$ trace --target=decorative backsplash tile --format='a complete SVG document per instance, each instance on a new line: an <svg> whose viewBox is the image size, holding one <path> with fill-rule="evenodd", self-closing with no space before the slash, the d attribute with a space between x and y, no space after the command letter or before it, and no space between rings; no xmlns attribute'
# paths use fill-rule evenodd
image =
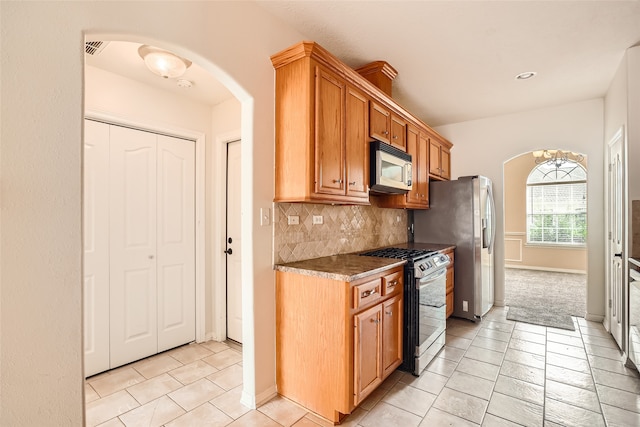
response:
<svg viewBox="0 0 640 427"><path fill-rule="evenodd" d="M407 242L407 232L408 222L406 210L375 207L376 199L372 197L372 206L339 206L320 204L286 203L276 203L274 207L274 263L278 264L332 255L361 251L374 248ZM299 225L288 225L288 216L299 216ZM313 224L313 215L322 216L323 224Z"/></svg>

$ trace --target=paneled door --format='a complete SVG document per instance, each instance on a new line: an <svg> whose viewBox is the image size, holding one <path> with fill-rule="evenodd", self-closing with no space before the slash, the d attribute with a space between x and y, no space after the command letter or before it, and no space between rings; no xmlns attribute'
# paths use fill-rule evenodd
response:
<svg viewBox="0 0 640 427"><path fill-rule="evenodd" d="M83 312L84 330L84 350L85 372L87 376L107 370L110 368L109 347L109 228L103 224L108 224L109 194L108 170L109 166L109 125L87 120L85 124L83 186L84 195L83 202L83 240L84 254L83 263L84 308Z"/></svg>
<svg viewBox="0 0 640 427"><path fill-rule="evenodd" d="M89 120L85 120L84 177L84 298L85 376L92 375L192 341L195 337L195 143L191 141Z"/></svg>
<svg viewBox="0 0 640 427"><path fill-rule="evenodd" d="M158 135L157 140L157 275L158 309L158 352L195 340L195 188L195 147L193 142L166 136Z"/></svg>
<svg viewBox="0 0 640 427"><path fill-rule="evenodd" d="M625 217L624 190L625 176L625 164L623 155L624 135L621 129L609 144L609 167L608 173L609 195L609 207L608 224L609 236L608 261L609 265L608 284L608 299L610 332L622 350L625 350L623 345L624 339L623 334L625 298L624 289L623 248L624 243Z"/></svg>
<svg viewBox="0 0 640 427"><path fill-rule="evenodd" d="M157 322L158 312L156 280L157 260L156 231L157 227L156 193L157 167L156 135L151 133L111 125L110 156L110 302L110 355L112 368L156 353L158 346Z"/></svg>
<svg viewBox="0 0 640 427"><path fill-rule="evenodd" d="M227 298L227 337L242 344L242 275L240 210L241 206L240 200L241 190L241 141L235 141L227 144L227 233L226 250L227 286L226 290Z"/></svg>

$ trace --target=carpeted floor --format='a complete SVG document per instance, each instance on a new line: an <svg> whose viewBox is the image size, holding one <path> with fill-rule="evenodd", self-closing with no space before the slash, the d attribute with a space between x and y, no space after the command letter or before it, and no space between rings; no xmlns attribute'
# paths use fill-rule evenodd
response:
<svg viewBox="0 0 640 427"><path fill-rule="evenodd" d="M519 269L505 268L505 302L506 306L530 307L544 307L549 311L568 314L578 317L584 317L586 310L586 274L561 273Z"/></svg>

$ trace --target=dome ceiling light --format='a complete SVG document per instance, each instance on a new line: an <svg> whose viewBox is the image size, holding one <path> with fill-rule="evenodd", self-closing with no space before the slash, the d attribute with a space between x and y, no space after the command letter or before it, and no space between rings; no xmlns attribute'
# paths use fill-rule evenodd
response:
<svg viewBox="0 0 640 427"><path fill-rule="evenodd" d="M164 78L174 78L182 76L189 66L191 66L192 62L176 55L171 52L147 45L141 45L138 49L139 56L144 60L145 64L150 71Z"/></svg>

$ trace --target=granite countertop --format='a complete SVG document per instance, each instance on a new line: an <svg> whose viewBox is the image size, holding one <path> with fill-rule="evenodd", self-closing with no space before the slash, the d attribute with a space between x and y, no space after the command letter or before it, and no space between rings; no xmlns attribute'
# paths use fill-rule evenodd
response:
<svg viewBox="0 0 640 427"><path fill-rule="evenodd" d="M276 264L273 269L283 272L290 272L309 276L313 276L348 282L354 281L366 276L378 273L384 270L405 264L404 260L364 256L353 254L341 254L331 256L323 257L283 264Z"/></svg>

